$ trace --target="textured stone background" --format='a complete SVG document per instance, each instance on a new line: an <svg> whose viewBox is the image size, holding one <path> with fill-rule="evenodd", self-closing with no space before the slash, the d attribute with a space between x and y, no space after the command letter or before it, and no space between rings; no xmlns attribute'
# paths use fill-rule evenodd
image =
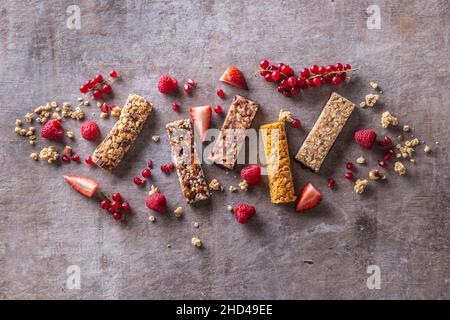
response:
<svg viewBox="0 0 450 320"><path fill-rule="evenodd" d="M73 1L6 1L0 3L0 103L3 113L0 119L0 213L0 298L70 298L201 298L295 298L390 298L450 298L449 233L449 160L448 155L450 83L449 29L450 9L447 1L249 1L74 1L81 9L81 30L68 30L66 9ZM293 163L297 192L307 181L313 181L323 192L324 201L316 210L300 215L295 213L292 205L272 205L268 201L267 181L247 193L216 194L211 202L189 207L183 203L176 175L164 176L154 169L154 183L169 197L171 209L182 204L186 212L180 222L169 214L159 214L157 224L147 222L149 213L144 204L148 188L138 189L131 182L150 157L158 165L170 161L170 151L163 128L166 122L188 117L188 106L221 104L226 111L234 94L243 92L216 81L226 67L235 64L245 72L251 90L243 94L259 102L262 107L254 126L274 121L281 107L291 110L303 123L302 130L288 129L290 152L295 153L319 114L331 91L329 87L311 90L292 100L279 95L272 86L253 74L262 58L288 63L298 69L305 65L343 62L362 67L350 85L340 86L337 91L357 103L369 91L368 82L375 79L384 89L383 103L373 110L356 110L320 173L316 175ZM157 108L135 145L115 174L109 175L83 164L55 165L31 161L28 154L47 145L41 139L34 148L13 132L15 120L39 105L52 100L76 103L79 84L98 72L106 73L114 67L123 75L123 81L114 85L114 103L121 105L131 91L153 101ZM414 128L414 133L433 147L433 155L427 156L418 148L416 166L407 164L408 176L400 177L390 172L385 183L372 183L364 196L356 195L348 181L344 181L345 162L363 154L371 163L357 172L364 177L382 153L362 151L352 140L354 130L366 127L395 136L397 132L382 129L378 121L382 110L389 110ZM69 188L62 178L62 174L81 174L98 179L106 192L120 191L134 206L133 215L123 224L117 223L99 209L97 203L87 200ZM163 73L169 73L181 80L192 77L200 84L192 96L165 97L156 91L156 80ZM243 201L256 203L258 216L247 225L239 225L224 207ZM238 183L237 172L229 174L214 166L204 166L208 179L216 177L226 186ZM81 290L66 290L66 268L77 264L81 269ZM382 290L368 290L366 268L373 263L381 268ZM366 7L375 3L381 8L381 30L368 30ZM78 135L72 147L84 156L92 152L96 144L85 142ZM204 241L204 250L198 250L189 243L195 233ZM339 187L334 192L325 187L329 176L334 176ZM85 108L87 118L99 120L99 113L95 107ZM226 89L227 99L222 101L214 94L218 86ZM104 136L113 124L113 120L99 121ZM168 108L174 100L182 105L182 113L176 114ZM63 126L78 132L79 122L68 119ZM161 142L155 145L150 138L153 134L161 134ZM214 115L212 126L220 127L222 119ZM200 223L199 230L192 227L194 220Z"/></svg>

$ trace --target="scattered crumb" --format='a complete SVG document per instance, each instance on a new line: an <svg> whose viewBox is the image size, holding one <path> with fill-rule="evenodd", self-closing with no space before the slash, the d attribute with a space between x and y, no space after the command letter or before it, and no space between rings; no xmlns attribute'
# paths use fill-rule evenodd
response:
<svg viewBox="0 0 450 320"><path fill-rule="evenodd" d="M369 84L372 89L377 90L379 89L379 87L378 83L374 82L370 82Z"/></svg>
<svg viewBox="0 0 450 320"><path fill-rule="evenodd" d="M15 124L16 127L20 127L22 125L22 121L20 119L16 119Z"/></svg>
<svg viewBox="0 0 450 320"><path fill-rule="evenodd" d="M194 222L193 225L194 228L199 228L199 223L198 222Z"/></svg>
<svg viewBox="0 0 450 320"><path fill-rule="evenodd" d="M411 129L409 125L404 125L403 128L404 133L405 132L409 132Z"/></svg>
<svg viewBox="0 0 450 320"><path fill-rule="evenodd" d="M183 208L182 207L178 207L174 210L174 214L176 218L180 218L181 217L183 212Z"/></svg>
<svg viewBox="0 0 450 320"><path fill-rule="evenodd" d="M151 195L155 194L159 192L158 188L156 186L152 185L150 191L149 190L149 195Z"/></svg>
<svg viewBox="0 0 450 320"><path fill-rule="evenodd" d="M397 140L400 141L404 141L405 139L406 138L402 135L398 135L400 136L397 136Z"/></svg>
<svg viewBox="0 0 450 320"><path fill-rule="evenodd" d="M154 142L158 142L160 140L160 136L158 135L154 135L153 137L152 135L152 139Z"/></svg>
<svg viewBox="0 0 450 320"><path fill-rule="evenodd" d="M31 140L30 139L29 144L34 146L36 143L36 141L35 140Z"/></svg>
<svg viewBox="0 0 450 320"><path fill-rule="evenodd" d="M202 242L197 236L193 236L195 237L192 237L191 241L192 245L198 248L201 248L202 246Z"/></svg>
<svg viewBox="0 0 450 320"><path fill-rule="evenodd" d="M429 153L432 151L432 150L430 146L426 145L424 148L424 152Z"/></svg>
<svg viewBox="0 0 450 320"><path fill-rule="evenodd" d="M115 117L116 117L120 116L121 112L121 108L116 106L116 108L115 106L111 112L111 115Z"/></svg>
<svg viewBox="0 0 450 320"><path fill-rule="evenodd" d="M381 123L383 128L387 128L391 125L393 126L397 126L398 124L398 119L390 114L389 111L386 111L382 113L381 119Z"/></svg>
<svg viewBox="0 0 450 320"><path fill-rule="evenodd" d="M362 156L361 156L356 159L356 163L360 164L364 164L366 163L366 159Z"/></svg>
<svg viewBox="0 0 450 320"><path fill-rule="evenodd" d="M404 175L406 172L406 170L403 164L402 163L397 161L394 166L394 171L398 173L400 175Z"/></svg>
<svg viewBox="0 0 450 320"><path fill-rule="evenodd" d="M239 184L240 189L243 191L247 191L249 186L248 182L244 180L242 180Z"/></svg>
<svg viewBox="0 0 450 320"><path fill-rule="evenodd" d="M101 112L100 114L100 118L104 119L108 118L109 114L105 112Z"/></svg>
<svg viewBox="0 0 450 320"><path fill-rule="evenodd" d="M229 212L233 212L233 207L230 205L227 206L227 211Z"/></svg>
<svg viewBox="0 0 450 320"><path fill-rule="evenodd" d="M365 108L366 106L365 102L363 101L364 102L360 102L359 106L362 108Z"/></svg>
<svg viewBox="0 0 450 320"><path fill-rule="evenodd" d="M223 187L220 184L218 180L214 178L209 184L209 188L212 190L217 191L223 191Z"/></svg>
<svg viewBox="0 0 450 320"><path fill-rule="evenodd" d="M410 162L414 164L416 164L416 160L414 159L410 159Z"/></svg>
<svg viewBox="0 0 450 320"><path fill-rule="evenodd" d="M169 243L168 245L167 243L167 248L171 248L172 245Z"/></svg>
<svg viewBox="0 0 450 320"><path fill-rule="evenodd" d="M32 153L31 152L30 157L32 160L36 161L40 158L39 157L37 153Z"/></svg>
<svg viewBox="0 0 450 320"><path fill-rule="evenodd" d="M72 147L68 146L66 146L63 151L64 154L70 156L72 153Z"/></svg>
<svg viewBox="0 0 450 320"><path fill-rule="evenodd" d="M100 108L102 107L102 103L99 101L97 101L96 105L99 109Z"/></svg>
<svg viewBox="0 0 450 320"><path fill-rule="evenodd" d="M155 216L151 215L153 216L149 216L148 220L153 223L157 221L156 220Z"/></svg>
<svg viewBox="0 0 450 320"><path fill-rule="evenodd" d="M377 180L381 178L381 175L378 169L371 169L369 172L369 178L372 180Z"/></svg>
<svg viewBox="0 0 450 320"><path fill-rule="evenodd" d="M228 190L231 192L236 192L237 190L237 188L233 186L229 186Z"/></svg>
<svg viewBox="0 0 450 320"><path fill-rule="evenodd" d="M74 137L74 133L71 131L67 131L66 134L67 137L71 139L75 138Z"/></svg>
<svg viewBox="0 0 450 320"><path fill-rule="evenodd" d="M355 183L354 189L356 193L361 194L364 192L365 188L368 183L368 180L365 180L357 179Z"/></svg>
<svg viewBox="0 0 450 320"><path fill-rule="evenodd" d="M89 106L90 104L90 102L86 100L83 101L83 106Z"/></svg>
<svg viewBox="0 0 450 320"><path fill-rule="evenodd" d="M282 110L280 110L279 115L278 121L287 122L292 122L293 120L291 112Z"/></svg>

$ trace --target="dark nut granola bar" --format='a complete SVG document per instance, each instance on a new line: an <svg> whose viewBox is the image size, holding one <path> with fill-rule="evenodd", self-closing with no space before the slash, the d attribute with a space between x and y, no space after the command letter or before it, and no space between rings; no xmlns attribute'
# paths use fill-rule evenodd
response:
<svg viewBox="0 0 450 320"><path fill-rule="evenodd" d="M258 104L241 96L236 95L233 100L223 124L219 136L215 142L209 158L213 162L231 170L235 168L238 155L245 141L246 130L250 128L259 106Z"/></svg>
<svg viewBox="0 0 450 320"><path fill-rule="evenodd" d="M130 94L123 108L119 119L112 128L110 132L95 150L92 157L93 161L101 168L107 172L111 172L120 162L141 131L144 123L151 112L154 106L138 95Z"/></svg>
<svg viewBox="0 0 450 320"><path fill-rule="evenodd" d="M330 97L317 121L295 157L295 159L311 169L317 173L320 169L325 159L343 128L347 122L355 107L355 104L345 98L334 92L333 92Z"/></svg>
<svg viewBox="0 0 450 320"><path fill-rule="evenodd" d="M183 195L187 203L194 203L201 200L205 200L209 198L210 194L206 180L201 166L198 159L195 149L194 135L192 125L189 119L184 119L173 122L166 125L166 129L172 149L172 159L177 171L182 190Z"/></svg>

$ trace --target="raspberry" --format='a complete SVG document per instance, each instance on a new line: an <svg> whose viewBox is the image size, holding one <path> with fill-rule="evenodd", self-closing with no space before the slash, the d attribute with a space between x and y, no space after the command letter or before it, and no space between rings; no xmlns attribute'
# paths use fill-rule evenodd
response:
<svg viewBox="0 0 450 320"><path fill-rule="evenodd" d="M165 210L167 205L167 203L166 199L164 195L160 193L156 193L149 196L146 201L146 204L148 208L158 212L161 212Z"/></svg>
<svg viewBox="0 0 450 320"><path fill-rule="evenodd" d="M235 206L234 210L235 216L238 222L243 224L244 223L245 223L253 217L256 213L255 207L249 204L243 203Z"/></svg>
<svg viewBox="0 0 450 320"><path fill-rule="evenodd" d="M172 91L177 87L178 83L178 81L177 80L172 78L168 75L162 75L158 81L158 89L161 93L166 94L170 93Z"/></svg>
<svg viewBox="0 0 450 320"><path fill-rule="evenodd" d="M64 132L61 127L61 124L59 120L50 120L42 127L40 133L43 138L51 140L56 140L61 138L64 136Z"/></svg>
<svg viewBox="0 0 450 320"><path fill-rule="evenodd" d="M253 185L258 185L261 179L261 170L259 166L255 165L251 165L246 167L245 167L241 170L240 174L242 178L250 184Z"/></svg>
<svg viewBox="0 0 450 320"><path fill-rule="evenodd" d="M363 147L367 149L371 149L373 146L376 139L376 133L372 130L358 130L360 131L356 131L354 137L355 141Z"/></svg>
<svg viewBox="0 0 450 320"><path fill-rule="evenodd" d="M100 133L99 127L97 125L94 121L88 120L83 123L80 128L80 131L83 138L90 141L95 141L98 137Z"/></svg>

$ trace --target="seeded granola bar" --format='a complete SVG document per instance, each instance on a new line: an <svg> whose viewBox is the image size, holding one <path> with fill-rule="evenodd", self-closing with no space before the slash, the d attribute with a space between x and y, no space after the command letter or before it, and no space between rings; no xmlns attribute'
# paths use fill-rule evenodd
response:
<svg viewBox="0 0 450 320"><path fill-rule="evenodd" d="M141 131L144 123L151 112L154 106L138 95L130 94L124 106L118 121L115 124L110 132L95 150L92 157L93 161L101 168L107 172L111 172L120 162L130 147Z"/></svg>
<svg viewBox="0 0 450 320"><path fill-rule="evenodd" d="M195 144L192 124L189 119L184 119L173 122L166 125L166 131L168 135L172 149L172 156L173 162L177 171L182 190L183 195L187 203L194 203L201 200L205 200L209 198L210 194L204 174L195 150Z"/></svg>
<svg viewBox="0 0 450 320"><path fill-rule="evenodd" d="M262 138L264 145L267 164L267 169L269 181L269 185L271 200L272 203L285 203L292 202L296 200L290 161L287 139L284 122L276 122L271 124L267 124L260 127L262 134Z"/></svg>
<svg viewBox="0 0 450 320"><path fill-rule="evenodd" d="M349 118L355 108L355 104L345 98L334 92L333 92L330 97L317 121L295 157L295 159L311 169L317 173L320 169L326 157L334 144L336 140Z"/></svg>
<svg viewBox="0 0 450 320"><path fill-rule="evenodd" d="M258 104L239 95L236 95L233 100L223 124L218 138L216 140L210 155L209 160L228 169L233 170L236 165L238 154L245 141L246 131L250 128L259 106Z"/></svg>

